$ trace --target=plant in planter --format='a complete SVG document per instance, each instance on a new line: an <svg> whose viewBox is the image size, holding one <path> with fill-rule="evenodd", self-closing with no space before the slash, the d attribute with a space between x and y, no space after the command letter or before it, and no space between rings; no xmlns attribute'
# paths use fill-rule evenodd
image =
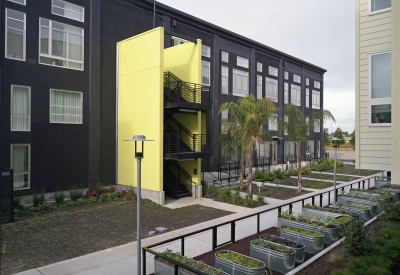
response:
<svg viewBox="0 0 400 275"><path fill-rule="evenodd" d="M333 218L338 217L343 215L347 215L355 218L358 219L358 214L357 214L353 212L349 212L342 209L319 207L315 205L305 204L302 209L302 214L304 215L317 216L327 217L328 216L332 216Z"/></svg>
<svg viewBox="0 0 400 275"><path fill-rule="evenodd" d="M324 247L324 234L320 232L311 230L307 230L299 228L287 226L283 226L281 229L281 237L286 238L290 240L296 241L304 244L305 248L305 252L306 251L310 253L317 253L323 249Z"/></svg>
<svg viewBox="0 0 400 275"><path fill-rule="evenodd" d="M340 204L340 209L346 209L349 211L357 213L360 221L368 221L371 217L370 213L370 209L367 207L357 206L359 205L342 204L341 206Z"/></svg>
<svg viewBox="0 0 400 275"><path fill-rule="evenodd" d="M256 259L252 258L236 252L223 250L216 253L215 262L216 268L220 268L225 272L232 275L246 275L250 274L259 275L263 275L265 272L265 263Z"/></svg>
<svg viewBox="0 0 400 275"><path fill-rule="evenodd" d="M305 253L304 244L286 239L283 238L278 236L266 234L260 236L260 239L267 240L267 241L283 245L292 249L295 251L295 260L296 264L300 264L304 262L305 257Z"/></svg>
<svg viewBox="0 0 400 275"><path fill-rule="evenodd" d="M285 273L291 270L295 267L295 251L292 249L286 246L261 239L260 239L250 241L250 257L257 259L264 262L267 265L274 270Z"/></svg>
<svg viewBox="0 0 400 275"><path fill-rule="evenodd" d="M162 255L180 263L207 274L214 275L226 275L226 273L213 267L207 265L200 261L196 261L190 258L181 255L179 252L175 253L171 250L167 249ZM154 275L171 275L175 274L174 271L174 265L170 262L160 257L156 256L154 259L155 263L155 268ZM180 267L178 271L178 275L189 275L196 274L188 270Z"/></svg>

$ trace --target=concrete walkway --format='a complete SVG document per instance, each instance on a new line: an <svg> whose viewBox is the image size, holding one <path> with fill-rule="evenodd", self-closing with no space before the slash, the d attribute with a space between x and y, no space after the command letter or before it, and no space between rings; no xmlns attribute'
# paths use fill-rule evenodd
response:
<svg viewBox="0 0 400 275"><path fill-rule="evenodd" d="M79 257L45 266L19 273L16 275L129 275L136 274L136 241L125 245L118 246ZM174 208L197 204L233 212L235 213L223 217L151 237L142 240L142 246L146 246L206 228L236 219L294 201L310 196L310 193L284 201L270 198L266 198L267 205L252 209L214 201L210 199L200 198L201 199L186 198L178 200L166 201L165 207ZM211 232L209 230L202 233L194 235L185 239L185 255L192 257L206 252L210 250ZM256 216L236 222L236 239L240 239L255 233L254 230L257 223ZM261 228L268 228L276 225L277 209L264 213L260 222ZM223 237L229 236L230 224L218 228L218 243L226 242ZM157 251L164 251L167 247L179 252L180 242L176 242L152 248ZM153 258L149 255L146 259L148 273L153 272ZM297 203L293 205L293 211L297 213L301 212L301 203ZM327 204L328 197L323 195L323 205ZM310 203L312 199L307 199L304 203ZM320 191L332 190L328 188ZM317 197L315 203L320 202ZM374 186L373 179L371 186ZM256 195L258 190L254 190ZM284 211L287 207L282 208Z"/></svg>

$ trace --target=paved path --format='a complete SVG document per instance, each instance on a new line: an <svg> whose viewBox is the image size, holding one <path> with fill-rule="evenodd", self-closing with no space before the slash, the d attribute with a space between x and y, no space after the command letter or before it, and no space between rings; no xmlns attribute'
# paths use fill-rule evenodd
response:
<svg viewBox="0 0 400 275"><path fill-rule="evenodd" d="M136 274L136 241L125 245L118 246L79 257L19 273L17 275L128 275ZM306 195L283 201L270 198L266 198L268 205L252 209L219 202L203 198L199 199L187 198L176 201L167 201L166 207L173 208L182 207L193 204L199 204L224 210L236 212L237 213L169 232L142 240L142 246L148 246L159 242L203 229L269 209L301 199L303 197L307 197L311 194L304 194ZM211 250L212 233L210 229L201 233L185 238L185 255L191 257L202 254ZM235 230L235 237L237 240L256 233L257 218L255 216L236 221ZM260 215L260 224L261 230L276 226L277 216L277 210L275 209ZM231 225L227 225L218 227L217 243L220 244L229 241ZM170 243L151 248L156 251L161 252L168 248L176 251L180 251L181 244L179 240ZM146 262L147 274L154 272L154 258L147 253ZM293 203L293 212L297 213L301 213L301 202ZM324 195L322 201L323 206L328 204L328 196ZM315 197L315 204L320 204L319 197ZM307 199L304 203L311 203L311 199ZM325 191L332 190L332 188L328 188L320 191ZM286 210L288 206L282 207L282 211ZM333 201L333 193L332 191L330 200ZM371 180L371 186L374 186L374 180ZM338 188L343 185L339 183Z"/></svg>
<svg viewBox="0 0 400 275"><path fill-rule="evenodd" d="M337 150L337 159L344 160L349 160L347 161L355 160L355 151L345 151ZM327 150L327 151L329 154L329 158L333 159L334 157L334 150Z"/></svg>

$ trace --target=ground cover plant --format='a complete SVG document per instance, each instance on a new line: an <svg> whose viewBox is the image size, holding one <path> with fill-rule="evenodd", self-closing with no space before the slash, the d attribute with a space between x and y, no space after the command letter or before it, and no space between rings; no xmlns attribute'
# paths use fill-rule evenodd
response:
<svg viewBox="0 0 400 275"><path fill-rule="evenodd" d="M250 268L259 268L264 266L264 263L260 261L244 256L246 255L241 255L235 252L225 251L220 251L222 252L217 252L216 255L222 259L231 262Z"/></svg>
<svg viewBox="0 0 400 275"><path fill-rule="evenodd" d="M359 169L355 169L355 165L349 164L343 164L343 166L339 167L337 167L337 173L340 174L353 175L366 176L370 176L378 173L377 172L376 170ZM334 173L334 170L332 166L332 169L326 170L325 171L325 172Z"/></svg>
<svg viewBox="0 0 400 275"><path fill-rule="evenodd" d="M255 245L262 246L260 247L266 248L283 253L288 254L294 253L294 250L286 247L284 245L276 244L271 243L262 239L256 239L258 240L253 240L251 243Z"/></svg>
<svg viewBox="0 0 400 275"><path fill-rule="evenodd" d="M258 195L254 200L250 199L247 194L243 199L238 189L233 194L229 188L214 187L203 182L203 197L212 199L226 203L247 207L251 208L266 205L264 201L264 195ZM243 186L246 188L248 186Z"/></svg>

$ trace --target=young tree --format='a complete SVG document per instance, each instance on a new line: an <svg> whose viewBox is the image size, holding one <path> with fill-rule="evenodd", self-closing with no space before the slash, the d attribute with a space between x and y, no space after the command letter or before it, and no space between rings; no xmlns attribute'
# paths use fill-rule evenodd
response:
<svg viewBox="0 0 400 275"><path fill-rule="evenodd" d="M219 113L225 110L229 110L229 117L228 122L223 124L223 132L234 136L235 144L247 155L248 161L248 195L252 200L252 158L255 147L261 139L261 137L270 137L269 133L263 129L262 125L266 124L269 120L278 110L275 103L270 98L265 98L257 101L253 95L247 95L247 96L239 99L237 103L229 102L223 103L220 107ZM242 174L240 178L244 178Z"/></svg>
<svg viewBox="0 0 400 275"><path fill-rule="evenodd" d="M354 150L355 148L355 130L354 130L351 135L351 139L350 142Z"/></svg>
<svg viewBox="0 0 400 275"><path fill-rule="evenodd" d="M336 121L330 111L325 109L313 111L310 115L308 123L306 120L300 108L290 103L285 105L284 110L284 114L287 115L288 119L286 122L284 118L277 118L277 122L280 130L287 132L290 139L296 143L297 151L297 158L298 180L298 192L302 191L301 163L301 148L303 140L308 136L310 131L314 131L315 127L320 127L320 123L325 121L329 119Z"/></svg>
<svg viewBox="0 0 400 275"><path fill-rule="evenodd" d="M341 140L336 141L336 144L340 146L339 147L345 143L345 141L343 137L343 133L344 133L340 127L339 127L335 130L334 134L334 138L335 137L339 139Z"/></svg>

